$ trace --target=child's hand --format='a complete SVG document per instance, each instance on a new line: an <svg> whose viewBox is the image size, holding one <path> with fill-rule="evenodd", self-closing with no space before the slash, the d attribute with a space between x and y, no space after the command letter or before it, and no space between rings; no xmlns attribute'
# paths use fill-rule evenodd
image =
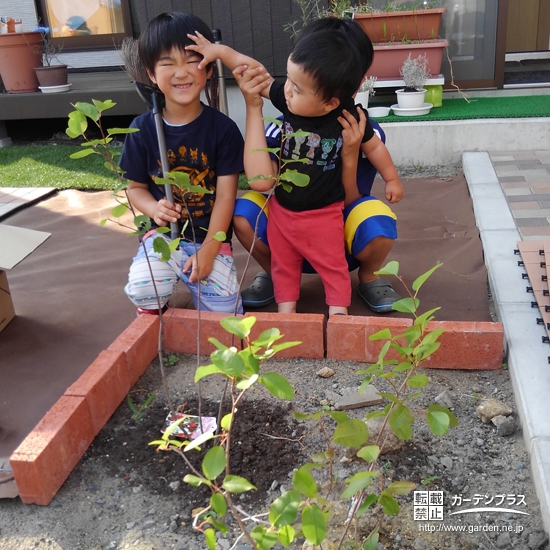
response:
<svg viewBox="0 0 550 550"><path fill-rule="evenodd" d="M201 280L209 276L212 271L215 257L208 253L208 248L201 248L200 252L189 257L182 268L182 272L187 274L189 277L189 282L193 283L197 283Z"/></svg>
<svg viewBox="0 0 550 550"><path fill-rule="evenodd" d="M400 201L404 194L404 190L402 185L398 179L386 182L385 191L386 198L389 203L396 203Z"/></svg>
<svg viewBox="0 0 550 550"><path fill-rule="evenodd" d="M172 222L176 222L180 219L181 215L181 205L174 205L166 199L161 199L157 204L154 214L153 218L155 222L158 226L166 226Z"/></svg>
<svg viewBox="0 0 550 550"><path fill-rule="evenodd" d="M197 31L195 35L191 34L186 35L196 44L192 45L186 46L186 50L194 51L203 56L203 57L198 66L198 70L203 68L220 57L220 46L212 43Z"/></svg>
<svg viewBox="0 0 550 550"><path fill-rule="evenodd" d="M342 126L343 129L342 134L343 139L342 156L353 155L358 156L359 150L366 126L366 118L363 110L359 107L356 108L359 116L359 121L349 112L346 110L341 111L343 116L338 117L338 120Z"/></svg>
<svg viewBox="0 0 550 550"><path fill-rule="evenodd" d="M255 107L263 107L263 101L260 93L267 89L271 84L272 80L269 74L263 66L252 69L248 69L247 65L241 65L234 69L233 74L246 102L248 106Z"/></svg>

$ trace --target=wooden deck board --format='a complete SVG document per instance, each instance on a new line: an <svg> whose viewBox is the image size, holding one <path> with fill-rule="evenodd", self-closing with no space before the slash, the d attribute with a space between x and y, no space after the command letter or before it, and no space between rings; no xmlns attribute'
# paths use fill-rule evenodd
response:
<svg viewBox="0 0 550 550"><path fill-rule="evenodd" d="M123 70L114 72L97 72L69 74L69 81L72 85L71 90L67 92L48 94L40 92L16 94L4 93L0 95L0 121L23 119L64 118L73 110L72 104L80 101L89 102L93 99L102 100L111 99L117 104L108 114L113 115L136 115L146 111L146 106L137 93L134 85L129 76Z"/></svg>

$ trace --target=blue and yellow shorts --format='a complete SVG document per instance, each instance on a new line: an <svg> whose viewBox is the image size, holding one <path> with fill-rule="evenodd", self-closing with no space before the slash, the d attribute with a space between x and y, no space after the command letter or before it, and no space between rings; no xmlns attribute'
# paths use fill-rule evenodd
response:
<svg viewBox="0 0 550 550"><path fill-rule="evenodd" d="M397 236L396 216L386 204L372 196L364 196L354 202L344 210L344 218L345 222L344 229L345 235L346 257L350 272L360 266L355 257L376 237L383 236L395 240ZM258 191L248 191L241 197L237 199L234 214L246 218L251 227L255 228L257 223L257 236L264 244L268 245L267 232L268 210L268 204L262 212L267 197ZM304 261L303 273L311 273L315 271Z"/></svg>

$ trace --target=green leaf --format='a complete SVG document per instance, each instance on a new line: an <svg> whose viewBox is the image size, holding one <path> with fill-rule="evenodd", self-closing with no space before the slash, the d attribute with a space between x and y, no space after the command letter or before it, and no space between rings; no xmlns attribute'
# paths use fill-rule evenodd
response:
<svg viewBox="0 0 550 550"><path fill-rule="evenodd" d="M280 175L280 180L287 181L292 183L298 187L304 187L308 185L310 180L309 176L305 174L299 172L295 170L288 169Z"/></svg>
<svg viewBox="0 0 550 550"><path fill-rule="evenodd" d="M272 328L266 330L262 332L256 340L254 340L253 345L268 348L276 341L283 337L282 336L278 328Z"/></svg>
<svg viewBox="0 0 550 550"><path fill-rule="evenodd" d="M228 528L226 524L222 522L217 519L212 515L211 515L206 519L207 523L211 524L216 529L222 533L227 534L228 530Z"/></svg>
<svg viewBox="0 0 550 550"><path fill-rule="evenodd" d="M326 414L332 417L333 420L339 424L348 421L349 419L348 415L343 411L327 411Z"/></svg>
<svg viewBox="0 0 550 550"><path fill-rule="evenodd" d="M400 509L399 504L395 498L387 491L383 491L380 495L378 499L378 503L383 507L384 513L388 516L394 515L398 515Z"/></svg>
<svg viewBox="0 0 550 550"><path fill-rule="evenodd" d="M357 456L369 463L375 462L379 455L380 451L380 447L377 445L370 445L361 448L357 453Z"/></svg>
<svg viewBox="0 0 550 550"><path fill-rule="evenodd" d="M441 263L437 264L425 273L424 274L419 276L412 284L412 289L416 292L417 292L427 279L432 275L434 271L443 265L444 264Z"/></svg>
<svg viewBox="0 0 550 550"><path fill-rule="evenodd" d="M260 362L254 354L250 348L246 348L238 353L243 361L245 368L245 373L250 376L259 373Z"/></svg>
<svg viewBox="0 0 550 550"><path fill-rule="evenodd" d="M180 243L180 239L179 238L175 238L168 243L168 247L171 253L175 252L177 248L178 248Z"/></svg>
<svg viewBox="0 0 550 550"><path fill-rule="evenodd" d="M171 256L170 249L167 242L162 238L158 237L153 240L153 247L154 251L162 255L161 256L163 261L168 261Z"/></svg>
<svg viewBox="0 0 550 550"><path fill-rule="evenodd" d="M210 550L215 550L216 548L216 540L215 531L212 529L206 529L204 533L206 543L209 549Z"/></svg>
<svg viewBox="0 0 550 550"><path fill-rule="evenodd" d="M393 408L389 416L389 422L392 429L397 437L403 440L409 440L412 436L413 432L412 428L412 424L414 421L414 416L409 409L398 402Z"/></svg>
<svg viewBox="0 0 550 550"><path fill-rule="evenodd" d="M200 448L201 445L214 437L212 433L213 432L205 432L197 437L188 444L185 449L184 452L188 452L188 451L196 448ZM207 483L210 485L210 482Z"/></svg>
<svg viewBox="0 0 550 550"><path fill-rule="evenodd" d="M420 301L416 298L412 298L408 297L397 301L392 304L392 308L393 310L405 313L413 313L413 314L417 311Z"/></svg>
<svg viewBox="0 0 550 550"><path fill-rule="evenodd" d="M75 132L69 128L68 127L65 131L66 135L68 135L71 139L75 139L75 138L80 136L81 134Z"/></svg>
<svg viewBox="0 0 550 550"><path fill-rule="evenodd" d="M145 231L149 231L151 228L151 219L147 216L143 215L139 215L135 217L134 218L134 224L136 228L141 229Z"/></svg>
<svg viewBox="0 0 550 550"><path fill-rule="evenodd" d="M378 395L394 403L400 403L400 401L398 397L397 397L393 394L392 393L378 392Z"/></svg>
<svg viewBox="0 0 550 550"><path fill-rule="evenodd" d="M120 204L111 209L111 215L116 218L118 218L124 215L129 209L127 204Z"/></svg>
<svg viewBox="0 0 550 550"><path fill-rule="evenodd" d="M85 115L78 111L74 111L69 113L68 120L68 130L73 134L77 134L73 137L81 136L86 132L88 125L88 121Z"/></svg>
<svg viewBox="0 0 550 550"><path fill-rule="evenodd" d="M422 314L415 319L414 322L415 325L421 325L428 322L433 319L433 313L434 313L442 308L440 307L436 307Z"/></svg>
<svg viewBox="0 0 550 550"><path fill-rule="evenodd" d="M429 411L427 414L427 421L430 428L432 432L436 435L444 435L447 433L450 423L449 417L446 413L439 411Z"/></svg>
<svg viewBox="0 0 550 550"><path fill-rule="evenodd" d="M305 413L298 411L293 411L293 415L296 419L300 421L311 420L318 420L323 415L323 411L319 411L315 413Z"/></svg>
<svg viewBox="0 0 550 550"><path fill-rule="evenodd" d="M241 390L245 390L249 389L258 379L259 377L258 373L250 376L250 378L247 378L243 379L236 384L237 389Z"/></svg>
<svg viewBox="0 0 550 550"><path fill-rule="evenodd" d="M225 345L220 342L220 341L213 337L209 337L211 338L208 338L208 341L214 345L217 349L222 350L229 349L228 346Z"/></svg>
<svg viewBox="0 0 550 550"><path fill-rule="evenodd" d="M413 388L422 388L428 385L429 384L429 380L427 376L423 374L420 374L412 376L407 380L406 386Z"/></svg>
<svg viewBox="0 0 550 550"><path fill-rule="evenodd" d="M297 131L287 134L284 135L284 139L287 140L291 138L307 138L310 134L310 132L305 131L301 130L297 130Z"/></svg>
<svg viewBox="0 0 550 550"><path fill-rule="evenodd" d="M225 470L226 464L226 453L222 446L216 446L208 450L204 457L202 464L202 469L203 473L207 479L213 480L221 474Z"/></svg>
<svg viewBox="0 0 550 550"><path fill-rule="evenodd" d="M273 372L269 372L260 376L259 382L265 386L272 395L278 398L288 400L292 400L294 396L294 390L286 378L278 373Z"/></svg>
<svg viewBox="0 0 550 550"><path fill-rule="evenodd" d="M369 336L369 340L373 341L385 339L391 339L392 337L391 331L387 328L381 330L376 333Z"/></svg>
<svg viewBox="0 0 550 550"><path fill-rule="evenodd" d="M364 500L360 507L358 509L356 513L356 517L361 517L372 505L374 503L377 501L378 497L376 494L370 494Z"/></svg>
<svg viewBox="0 0 550 550"><path fill-rule="evenodd" d="M457 417L447 408L437 404L433 404L428 406L428 412L432 412L436 411L446 413L449 418L449 427L453 428L454 427L458 426L459 422Z"/></svg>
<svg viewBox="0 0 550 550"><path fill-rule="evenodd" d="M99 223L100 227L104 227L108 221L108 219L103 219L102 221L101 219Z"/></svg>
<svg viewBox="0 0 550 550"><path fill-rule="evenodd" d="M72 159L76 159L83 158L96 153L93 149L83 149L81 150L76 152L70 155L71 160Z"/></svg>
<svg viewBox="0 0 550 550"><path fill-rule="evenodd" d="M315 545L318 545L322 543L326 536L327 530L326 519L320 508L315 504L304 507L301 517L302 521L302 530L304 535L307 540Z"/></svg>
<svg viewBox="0 0 550 550"><path fill-rule="evenodd" d="M279 529L277 533L279 541L284 547L289 547L295 539L296 532L294 528L290 525L285 525Z"/></svg>
<svg viewBox="0 0 550 550"><path fill-rule="evenodd" d="M200 486L201 484L206 483L206 480L204 480L196 476L191 474L187 474L183 479L184 482L196 487Z"/></svg>
<svg viewBox="0 0 550 550"><path fill-rule="evenodd" d="M244 339L249 336L251 330L257 319L253 316L242 318L233 316L229 316L224 318L220 322L223 328L228 332L236 336L241 339Z"/></svg>
<svg viewBox="0 0 550 550"><path fill-rule="evenodd" d="M410 363L406 362L402 362L397 365L393 370L395 373L399 372L403 372L412 370L414 367L414 365Z"/></svg>
<svg viewBox="0 0 550 550"><path fill-rule="evenodd" d="M290 490L283 494L272 503L269 509L269 522L275 527L280 527L292 524L296 519L299 507L302 501L299 492L295 490Z"/></svg>
<svg viewBox="0 0 550 550"><path fill-rule="evenodd" d="M379 533L376 531L370 535L368 539L364 542L363 550L375 550L377 545L379 541Z"/></svg>
<svg viewBox="0 0 550 550"><path fill-rule="evenodd" d="M303 342L299 341L294 341L290 342L285 342L278 344L273 345L270 349L275 353L276 353L285 349L286 349L300 345Z"/></svg>
<svg viewBox="0 0 550 550"><path fill-rule="evenodd" d="M116 103L109 99L104 101L96 100L97 99L92 99L93 103L100 112L107 110L116 106Z"/></svg>
<svg viewBox="0 0 550 550"><path fill-rule="evenodd" d="M108 135L127 134L134 133L139 131L139 128L112 128L107 130L108 134Z"/></svg>
<svg viewBox="0 0 550 550"><path fill-rule="evenodd" d="M220 369L212 364L211 365L198 367L195 373L194 383L196 383L203 378L210 375L214 374L221 373Z"/></svg>
<svg viewBox="0 0 550 550"><path fill-rule="evenodd" d="M262 117L264 121L275 124L277 126L280 128L282 125L282 120L276 118L266 117Z"/></svg>
<svg viewBox="0 0 550 550"><path fill-rule="evenodd" d="M317 495L318 491L317 486L313 477L307 470L302 467L295 472L294 473L292 479L292 483L295 490L302 494L307 498L313 498Z"/></svg>
<svg viewBox="0 0 550 550"><path fill-rule="evenodd" d="M234 475L229 475L225 477L222 485L223 489L224 489L232 493L243 493L252 490L256 490L257 488L244 478Z"/></svg>
<svg viewBox="0 0 550 550"><path fill-rule="evenodd" d="M244 363L235 348L229 348L225 350L215 350L211 355L212 362L225 374L231 377L237 377L243 373L244 369Z"/></svg>
<svg viewBox="0 0 550 550"><path fill-rule="evenodd" d="M258 546L259 550L267 550L272 547L276 545L278 541L277 534L272 531L268 531L265 526L261 525L257 525L252 530L250 534Z"/></svg>
<svg viewBox="0 0 550 550"><path fill-rule="evenodd" d="M74 106L77 110L89 118L97 122L99 119L99 112L96 106L89 103L83 102L77 102Z"/></svg>
<svg viewBox="0 0 550 550"><path fill-rule="evenodd" d="M228 413L222 418L220 424L223 429L228 430L230 427L232 421L233 413Z"/></svg>
<svg viewBox="0 0 550 550"><path fill-rule="evenodd" d="M365 415L366 420L386 416L387 413L383 410L378 410L380 411L374 411L367 413L366 417Z"/></svg>
<svg viewBox="0 0 550 550"><path fill-rule="evenodd" d="M213 510L221 517L225 515L227 511L227 504L225 499L222 494L218 493L214 493L210 499L210 503Z"/></svg>
<svg viewBox="0 0 550 550"><path fill-rule="evenodd" d="M393 495L405 495L411 492L416 486L414 483L406 481L396 481L392 483L386 488L387 492Z"/></svg>
<svg viewBox="0 0 550 550"><path fill-rule="evenodd" d="M375 272L375 274L380 275L391 275L396 276L398 275L399 267L399 263L396 261L391 261L385 266L383 266L380 270Z"/></svg>
<svg viewBox="0 0 550 550"><path fill-rule="evenodd" d="M226 238L226 233L223 231L219 231L212 235L212 237L213 239L219 242L224 242Z"/></svg>
<svg viewBox="0 0 550 550"><path fill-rule="evenodd" d="M350 478L345 480L348 486L341 495L342 499L350 498L363 489L370 485L374 477L378 475L378 471L364 471L358 473L354 475Z"/></svg>
<svg viewBox="0 0 550 550"><path fill-rule="evenodd" d="M337 425L333 435L332 441L345 447L357 447L365 443L368 439L368 429L365 423L361 420L356 419L352 419Z"/></svg>

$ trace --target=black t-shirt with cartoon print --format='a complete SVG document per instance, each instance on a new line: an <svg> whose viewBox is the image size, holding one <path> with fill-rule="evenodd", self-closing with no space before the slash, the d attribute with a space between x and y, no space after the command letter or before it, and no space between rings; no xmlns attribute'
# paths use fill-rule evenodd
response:
<svg viewBox="0 0 550 550"><path fill-rule="evenodd" d="M336 109L321 117L303 117L295 115L288 110L284 94L284 84L274 81L270 90L270 99L275 107L283 113L283 133L288 135L299 130L310 133L307 137L293 137L286 140L281 146L281 159L307 159L307 163L287 163L283 169L296 170L309 176L311 182L305 187L299 187L289 183L293 191L287 192L280 184L275 191L278 202L284 207L293 211L301 211L318 209L343 200L345 195L342 180L342 165L340 153L343 142L342 135L342 127L338 120L344 108L357 117L353 98L343 102ZM367 121L363 142L370 140L374 134L365 110Z"/></svg>
<svg viewBox="0 0 550 550"><path fill-rule="evenodd" d="M216 196L216 183L219 176L237 174L243 171L243 156L244 146L242 136L234 121L218 111L204 104L201 114L189 124L175 126L163 123L170 172L181 171L189 174L191 185L199 185L214 192L212 194L198 193L187 194L185 198L195 232L196 242L202 242L205 237ZM162 174L156 129L152 111L148 111L134 119L130 126L141 130L127 135L119 164L125 172L125 176L128 180L148 184L150 193L158 200L165 197L164 186L155 184L154 179ZM173 185L174 201L183 206L181 190ZM184 236L192 241L191 223L187 225ZM182 207L182 224L187 220L187 210ZM231 231L227 231L227 243L231 238Z"/></svg>

